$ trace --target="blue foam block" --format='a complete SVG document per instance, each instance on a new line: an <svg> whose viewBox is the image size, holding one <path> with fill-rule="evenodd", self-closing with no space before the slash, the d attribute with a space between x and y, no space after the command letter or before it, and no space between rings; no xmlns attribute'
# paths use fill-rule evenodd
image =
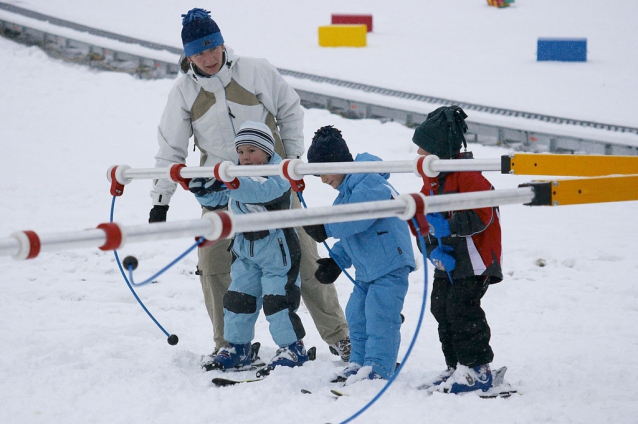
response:
<svg viewBox="0 0 638 424"><path fill-rule="evenodd" d="M537 61L578 61L587 62L587 39L583 38L539 38L537 44Z"/></svg>

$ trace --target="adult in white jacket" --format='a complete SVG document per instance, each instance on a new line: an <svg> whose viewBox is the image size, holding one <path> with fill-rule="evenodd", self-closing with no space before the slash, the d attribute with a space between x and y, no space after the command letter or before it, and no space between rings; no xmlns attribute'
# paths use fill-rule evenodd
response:
<svg viewBox="0 0 638 424"><path fill-rule="evenodd" d="M156 167L164 168L175 163L185 163L191 136L199 149L201 166L213 166L222 161L238 161L234 143L236 132L245 121L263 122L270 128L276 141L275 150L282 158L298 158L304 153L303 132L303 113L298 95L267 60L236 56L230 48L226 47L218 26L204 9L193 9L183 16L182 38L185 53L180 65L185 75L180 76L171 91L158 128L159 149L156 157ZM331 346L331 351L347 361L349 357L350 347L347 324L333 285L322 285L314 277L318 255L315 242L300 227L298 231L302 253L301 264L301 291L302 297L321 336ZM198 249L199 255L198 270L207 309L213 325L215 351L226 345L223 335L223 297L230 284L231 255L228 250L230 241L222 240L211 246ZM170 200L176 189L176 184L166 179L155 180L150 194L154 205L150 213L149 222L165 222ZM293 207L300 207L298 198L294 196Z"/></svg>

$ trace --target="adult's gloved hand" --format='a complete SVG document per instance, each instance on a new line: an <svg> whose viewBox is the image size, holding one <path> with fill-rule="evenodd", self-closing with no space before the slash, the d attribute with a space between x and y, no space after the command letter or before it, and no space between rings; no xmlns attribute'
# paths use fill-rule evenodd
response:
<svg viewBox="0 0 638 424"><path fill-rule="evenodd" d="M162 222L166 221L167 212L169 208L169 205L156 205L150 210L148 223Z"/></svg>
<svg viewBox="0 0 638 424"><path fill-rule="evenodd" d="M214 178L193 178L189 183L189 190L197 196L201 197L213 192L217 192L222 191L227 189L223 182Z"/></svg>
<svg viewBox="0 0 638 424"><path fill-rule="evenodd" d="M439 239L451 235L449 224L447 220L439 213L431 213L426 215L428 223L430 236L431 235Z"/></svg>
<svg viewBox="0 0 638 424"><path fill-rule="evenodd" d="M328 237L325 228L323 224L306 226L303 227L307 234L317 242L320 243L324 242Z"/></svg>
<svg viewBox="0 0 638 424"><path fill-rule="evenodd" d="M452 247L444 245L440 245L431 251L429 259L436 268L443 271L450 272L455 269L455 259L450 254L454 250Z"/></svg>
<svg viewBox="0 0 638 424"><path fill-rule="evenodd" d="M323 284L333 284L341 273L341 269L334 259L330 258L323 258L316 260L319 266L315 274L316 279Z"/></svg>

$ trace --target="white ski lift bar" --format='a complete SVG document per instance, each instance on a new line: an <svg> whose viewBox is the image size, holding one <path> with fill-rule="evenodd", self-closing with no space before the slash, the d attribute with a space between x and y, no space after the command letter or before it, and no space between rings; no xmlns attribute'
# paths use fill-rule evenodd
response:
<svg viewBox="0 0 638 424"><path fill-rule="evenodd" d="M232 237L236 233L340 222L355 221L376 218L397 217L404 220L409 220L415 216L452 210L461 210L510 204L535 204L538 187L529 186L514 189L497 190L426 197L420 193L404 194L393 200L369 202L303 209L299 209L242 215L231 215L226 212L211 212L196 220L125 226L115 223L102 223L95 229L72 232L39 235L32 231L15 232L6 238L0 239L0 256L12 256L16 259L31 259L37 257L39 253L82 248L98 248L102 250L115 250L127 243L131 243L191 237L204 237L210 241Z"/></svg>

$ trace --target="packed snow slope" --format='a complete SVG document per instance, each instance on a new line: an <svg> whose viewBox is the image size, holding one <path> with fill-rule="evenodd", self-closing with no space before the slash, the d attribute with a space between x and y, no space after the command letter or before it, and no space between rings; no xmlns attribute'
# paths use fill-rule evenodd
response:
<svg viewBox="0 0 638 424"><path fill-rule="evenodd" d="M218 422L278 424L291 422L334 423L343 421L363 407L384 386L382 381L362 382L344 389L349 396L336 400L329 395L329 380L342 364L328 352L303 304L299 311L307 331L306 345L318 347L318 360L298 369L280 369L263 382L221 389L211 386L212 374L199 369L200 356L213 350L212 331L195 271L196 255L192 253L152 284L139 289L138 294L161 324L181 339L173 348L135 301L118 270L112 253L91 248L44 254L29 262L0 257L0 330L0 423L205 423ZM493 367L508 366L507 380L523 393L508 399L483 400L475 396L426 395L414 388L444 368L434 320L427 310L413 352L395 383L357 422L382 423L414 422L477 423L635 423L638 415L638 342L638 298L636 246L638 202L555 207L502 206L505 281L489 288L483 302L492 331ZM137 169L154 165L156 127L173 81L140 81L126 75L100 72L53 60L40 50L0 38L0 238L27 228L42 234L93 228L109 219L111 199L105 174L109 165L125 163ZM306 145L318 127L330 124L340 128L354 153L368 151L387 160L413 159L416 153L411 130L395 123L346 120L322 110L305 110ZM166 30L187 8L205 5L182 2L91 2L96 21L83 23L125 33L122 21L137 22L128 34L143 38L144 28L162 23L164 42L175 35ZM139 282L157 271L193 244L190 239L124 245L119 256L135 255L141 263L134 277ZM246 3L243 15L234 3L219 3L219 9L237 11L221 29L246 45L234 43L238 53L261 55L230 22L257 21L253 13L296 26L294 11L308 13L302 5L267 12L260 3ZM149 181L134 181L115 202L115 220L126 225L144 224L150 208ZM416 328L425 290L423 258L419 258L419 269L411 274L399 358L404 356ZM40 11L77 21L88 3L56 1L19 3L24 6L40 5ZM199 207L191 193L181 191L174 197L167 217L171 221L199 218ZM305 197L310 207L331 204L337 192L308 176ZM512 188L536 178L485 172L496 189ZM394 174L389 181L402 193L417 192L422 184L411 174ZM262 316L257 325L257 340L262 343L262 357L267 361L276 350ZM511 152L503 148L469 145L477 158L493 158ZM272 62L288 68L275 60L285 56L285 38L267 43ZM346 304L353 285L343 275L336 283L342 305ZM509 10L493 10L496 17L553 2L521 3ZM379 47L379 66L398 60L397 51ZM440 39L442 43L467 27L457 24ZM609 98L620 103L627 95L610 89ZM629 2L617 2L618 11L632 12ZM548 114L557 103L538 101ZM497 95L519 100L502 87ZM399 72L387 81L405 84ZM426 58L420 48L413 47L413 57ZM190 155L189 165L196 165L196 154ZM578 2L554 2L565 7ZM610 13L601 6L598 17ZM557 94L547 86L545 96ZM612 56L628 56L621 49ZM469 8L475 3L454 2Z"/></svg>
<svg viewBox="0 0 638 424"><path fill-rule="evenodd" d="M405 0L384 1L374 0L328 0L317 2L282 0L246 0L234 2L183 0L19 0L4 0L18 6L104 30L181 48L181 15L193 7L207 8L219 25L225 40L238 54L267 58L277 67L454 100L578 119L637 127L638 102L638 55L636 51L638 4L635 0L604 2L597 0L518 0L509 8L488 7L486 0L421 1ZM374 31L368 34L366 48L321 48L318 44L318 27L330 24L332 13L372 14ZM588 62L536 62L536 42L540 37L587 38Z"/></svg>

